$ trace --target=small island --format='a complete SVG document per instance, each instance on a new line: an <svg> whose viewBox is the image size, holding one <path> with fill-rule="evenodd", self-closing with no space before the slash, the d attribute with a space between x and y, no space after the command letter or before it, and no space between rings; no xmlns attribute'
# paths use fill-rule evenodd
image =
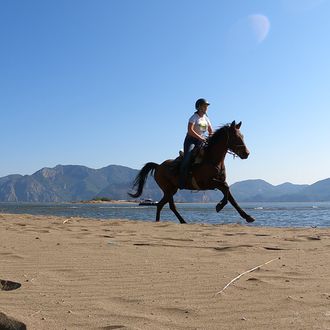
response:
<svg viewBox="0 0 330 330"><path fill-rule="evenodd" d="M83 200L78 203L94 204L103 203L121 204L127 204L138 203L137 201L129 200L116 200L106 197L96 197L90 200Z"/></svg>

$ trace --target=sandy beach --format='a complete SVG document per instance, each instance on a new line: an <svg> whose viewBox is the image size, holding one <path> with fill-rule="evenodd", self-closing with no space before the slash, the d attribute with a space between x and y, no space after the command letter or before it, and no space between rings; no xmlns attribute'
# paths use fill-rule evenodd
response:
<svg viewBox="0 0 330 330"><path fill-rule="evenodd" d="M234 225L183 225L166 222L144 222L120 220L102 221L89 219L0 214L0 280L0 312L25 324L27 329L217 329L330 329L330 229L310 228L271 228ZM18 284L11 287L9 280Z"/></svg>

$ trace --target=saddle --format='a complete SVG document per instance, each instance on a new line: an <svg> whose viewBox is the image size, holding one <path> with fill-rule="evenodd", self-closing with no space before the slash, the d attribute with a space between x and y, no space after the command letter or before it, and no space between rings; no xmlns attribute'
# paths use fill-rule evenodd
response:
<svg viewBox="0 0 330 330"><path fill-rule="evenodd" d="M190 167L196 165L200 164L202 162L204 155L205 151L204 149L204 145L200 145L202 146L195 146L192 152L190 163ZM184 154L185 153L181 150L180 149L179 156L179 157L183 158Z"/></svg>
<svg viewBox="0 0 330 330"><path fill-rule="evenodd" d="M204 150L204 146L195 146L195 148L193 149L189 165L189 169L193 168L192 167L201 163L203 159L205 151ZM179 156L175 159L174 159L173 163L172 168L178 171L179 171L184 155L184 151L182 150L179 151Z"/></svg>

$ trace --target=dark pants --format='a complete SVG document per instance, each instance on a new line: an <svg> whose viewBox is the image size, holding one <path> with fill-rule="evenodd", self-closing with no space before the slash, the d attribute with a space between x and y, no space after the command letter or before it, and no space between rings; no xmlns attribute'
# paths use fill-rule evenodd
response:
<svg viewBox="0 0 330 330"><path fill-rule="evenodd" d="M184 186L188 175L189 166L191 159L193 149L198 146L201 146L203 142L195 138L188 135L186 135L184 142L184 157L181 164L180 171L179 187L181 190Z"/></svg>

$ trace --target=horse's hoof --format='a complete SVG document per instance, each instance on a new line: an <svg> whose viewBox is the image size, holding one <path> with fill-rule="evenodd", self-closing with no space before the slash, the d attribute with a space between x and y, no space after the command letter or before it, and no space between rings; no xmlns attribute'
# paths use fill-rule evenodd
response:
<svg viewBox="0 0 330 330"><path fill-rule="evenodd" d="M220 204L220 203L216 205L216 212L220 212L223 208L225 205L226 204Z"/></svg>
<svg viewBox="0 0 330 330"><path fill-rule="evenodd" d="M249 223L251 223L255 221L255 219L249 215L246 215L248 216L244 219Z"/></svg>

